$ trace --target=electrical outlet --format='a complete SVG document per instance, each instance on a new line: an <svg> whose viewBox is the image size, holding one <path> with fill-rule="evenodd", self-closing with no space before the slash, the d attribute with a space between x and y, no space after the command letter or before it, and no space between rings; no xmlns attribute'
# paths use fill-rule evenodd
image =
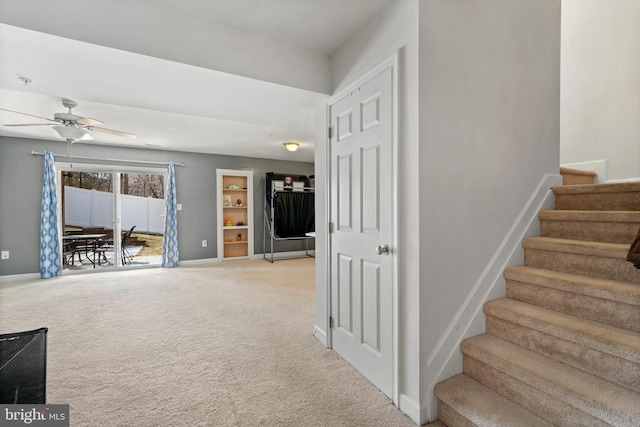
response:
<svg viewBox="0 0 640 427"><path fill-rule="evenodd" d="M1 251L1 255L0 258L4 260L5 259L9 259L10 252L8 251Z"/></svg>
<svg viewBox="0 0 640 427"><path fill-rule="evenodd" d="M207 240L202 240L202 247L207 247Z"/></svg>

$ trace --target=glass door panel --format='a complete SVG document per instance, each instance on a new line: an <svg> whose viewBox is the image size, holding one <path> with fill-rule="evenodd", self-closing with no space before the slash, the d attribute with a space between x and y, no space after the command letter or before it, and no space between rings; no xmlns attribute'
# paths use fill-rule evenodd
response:
<svg viewBox="0 0 640 427"><path fill-rule="evenodd" d="M61 193L61 203L63 263L63 272L85 270L98 271L114 267L113 258L109 256L109 247L112 243L115 222L113 204L114 197L113 188L113 173L107 172L84 170L64 170L60 171Z"/></svg>
<svg viewBox="0 0 640 427"><path fill-rule="evenodd" d="M162 261L165 203L164 199L165 191L165 179L163 174L122 172L118 174L120 191L121 263L122 267L151 266L160 266Z"/></svg>

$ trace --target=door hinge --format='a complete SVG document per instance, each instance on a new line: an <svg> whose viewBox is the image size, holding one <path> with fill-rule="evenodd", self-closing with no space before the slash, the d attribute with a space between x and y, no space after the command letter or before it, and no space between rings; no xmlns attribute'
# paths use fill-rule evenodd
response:
<svg viewBox="0 0 640 427"><path fill-rule="evenodd" d="M330 316L329 319L329 328L332 329L334 325L333 317Z"/></svg>
<svg viewBox="0 0 640 427"><path fill-rule="evenodd" d="M331 139L333 138L333 127L328 127L328 138Z"/></svg>
<svg viewBox="0 0 640 427"><path fill-rule="evenodd" d="M331 234L332 234L334 230L334 226L333 222L329 222L328 227L328 233Z"/></svg>

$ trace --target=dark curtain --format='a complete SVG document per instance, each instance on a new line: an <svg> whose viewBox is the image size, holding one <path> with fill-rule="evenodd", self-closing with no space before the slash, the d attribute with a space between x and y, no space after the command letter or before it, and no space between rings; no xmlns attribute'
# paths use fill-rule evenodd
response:
<svg viewBox="0 0 640 427"><path fill-rule="evenodd" d="M276 192L273 198L274 208L274 232L275 236L280 238L295 237L304 237L306 232L315 231L315 217L314 192Z"/></svg>

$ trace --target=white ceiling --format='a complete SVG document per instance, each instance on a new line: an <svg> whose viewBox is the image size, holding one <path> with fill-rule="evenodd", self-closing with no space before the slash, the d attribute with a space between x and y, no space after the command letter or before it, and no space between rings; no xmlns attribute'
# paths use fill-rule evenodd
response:
<svg viewBox="0 0 640 427"><path fill-rule="evenodd" d="M191 0L187 1L165 0L146 0L147 3L162 7L188 16L203 18L212 23L227 26L269 39L275 40L329 56L359 29L377 12L392 0Z"/></svg>
<svg viewBox="0 0 640 427"><path fill-rule="evenodd" d="M60 101L61 97L71 98L79 104L73 113L103 121L105 127L138 134L135 140L94 132L94 143L290 160L313 161L314 110L328 95L102 46L0 23L0 107L50 118L55 112L66 112ZM188 2L169 0L128 0L139 5L170 10L178 16L197 17L218 26L222 25L324 55L330 55L390 0L192 0ZM0 135L45 139L62 140L50 126L16 127L0 126ZM37 118L0 111L0 123L41 123ZM289 140L299 141L302 147L295 153L288 153L281 144ZM33 84L23 85L18 76L32 78ZM55 3L57 8L71 2L75 0L63 0Z"/></svg>

